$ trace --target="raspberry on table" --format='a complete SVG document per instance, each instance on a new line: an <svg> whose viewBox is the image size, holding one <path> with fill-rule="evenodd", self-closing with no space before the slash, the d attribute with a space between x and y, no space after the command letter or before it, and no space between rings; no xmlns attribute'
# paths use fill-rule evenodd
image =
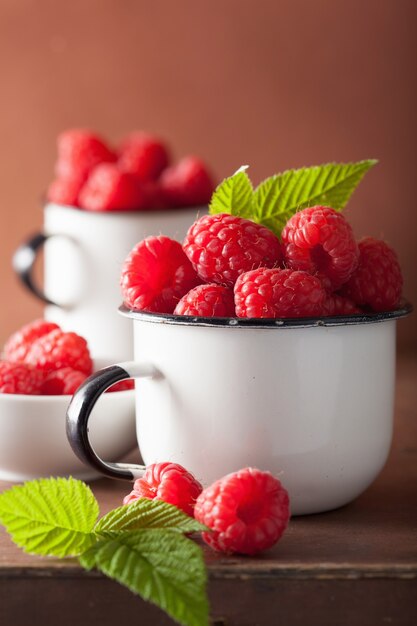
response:
<svg viewBox="0 0 417 626"><path fill-rule="evenodd" d="M146 203L146 195L135 177L131 174L121 171L116 164L110 163L103 163L96 166L91 172L79 195L79 205L86 210L95 211L134 210L143 208Z"/></svg>
<svg viewBox="0 0 417 626"><path fill-rule="evenodd" d="M171 504L184 511L187 515L192 516L196 500L202 490L202 485L185 468L180 465L175 463L166 462L149 465L143 477L135 481L132 492L124 498L123 504L129 504L139 498L144 498L161 500Z"/></svg>
<svg viewBox="0 0 417 626"><path fill-rule="evenodd" d="M15 363L4 361L0 361L0 393L12 394L36 395L41 393L41 388L44 377L44 373L29 365L22 363Z"/></svg>
<svg viewBox="0 0 417 626"><path fill-rule="evenodd" d="M87 378L86 374L80 371L75 370L70 367L63 367L62 369L50 371L46 375L41 388L41 394L46 395L73 395L78 388Z"/></svg>
<svg viewBox="0 0 417 626"><path fill-rule="evenodd" d="M42 319L38 319L25 325L9 337L4 347L4 356L6 360L13 362L20 362L25 360L27 353L33 342L41 337L50 333L52 331L60 328L57 324Z"/></svg>
<svg viewBox="0 0 417 626"><path fill-rule="evenodd" d="M402 294L403 280L401 269L395 252L386 242L368 236L358 243L360 255L359 266L349 280L341 289L342 294L352 299L358 306L369 307L374 311L379 312L393 310L399 306Z"/></svg>
<svg viewBox="0 0 417 626"><path fill-rule="evenodd" d="M58 137L57 141L58 153L58 158L56 166L56 173L59 178L68 178L77 175L86 177L93 168L100 163L107 162L115 162L116 156L99 136L89 130L75 129L71 129L61 133Z"/></svg>
<svg viewBox="0 0 417 626"><path fill-rule="evenodd" d="M232 473L217 481L203 491L197 499L194 511L195 518L213 531L202 533L204 541L217 551L253 555L271 547L279 540L286 528L289 520L289 500L287 492L279 481L271 473L252 468L247 468Z"/></svg>
<svg viewBox="0 0 417 626"><path fill-rule="evenodd" d="M307 271L318 276L328 291L332 291L338 288L348 280L358 265L359 252L351 226L342 214L329 207L315 206L298 212L289 219L282 232L282 240L285 265L292 269Z"/></svg>
<svg viewBox="0 0 417 626"><path fill-rule="evenodd" d="M327 294L323 307L323 315L328 316L339 316L337 315L345 316L362 313L362 310L350 299L338 294L335 293L331 294Z"/></svg>
<svg viewBox="0 0 417 626"><path fill-rule="evenodd" d="M276 269L260 268L242 274L235 283L234 292L236 315L242 318L288 318L313 317L321 315L326 297L326 292L320 280L316 277L306 272L287 269Z"/></svg>
<svg viewBox="0 0 417 626"><path fill-rule="evenodd" d="M156 180L164 169L168 166L170 159L166 146L157 138L147 133L141 132L135 132L128 136L123 143L120 150L118 163L121 170L134 175L142 182L152 181Z"/></svg>
<svg viewBox="0 0 417 626"><path fill-rule="evenodd" d="M184 252L180 243L165 236L151 236L138 243L129 254L123 265L121 277L121 286L123 298L126 305L134 310L144 310L163 313L173 313L177 302L191 289L201 282Z"/></svg>
<svg viewBox="0 0 417 626"><path fill-rule="evenodd" d="M229 288L216 284L204 284L195 287L182 297L176 306L173 314L191 316L218 317L235 317L234 297L233 291Z"/></svg>
<svg viewBox="0 0 417 626"><path fill-rule="evenodd" d="M49 186L47 192L47 200L54 203L69 206L78 206L79 202L79 194L85 181L85 176L76 173L64 178L60 177L55 179Z"/></svg>
<svg viewBox="0 0 417 626"><path fill-rule="evenodd" d="M205 164L199 159L193 156L189 156L182 159L177 163L165 169L161 174L160 181L162 192L168 205L174 207L181 207L205 205L209 203L212 194L214 190L214 182Z"/></svg>
<svg viewBox="0 0 417 626"><path fill-rule="evenodd" d="M25 358L25 363L31 365L40 370L47 372L68 367L82 372L88 376L92 373L92 362L86 340L82 337L73 332L64 332L60 329L56 329L34 341L29 348Z"/></svg>
<svg viewBox="0 0 417 626"><path fill-rule="evenodd" d="M202 216L191 226L183 243L184 250L201 279L206 282L213 282L232 287L240 274L259 267L276 267L280 265L282 258L280 242L274 233L265 227L252 221L228 214L217 214Z"/></svg>

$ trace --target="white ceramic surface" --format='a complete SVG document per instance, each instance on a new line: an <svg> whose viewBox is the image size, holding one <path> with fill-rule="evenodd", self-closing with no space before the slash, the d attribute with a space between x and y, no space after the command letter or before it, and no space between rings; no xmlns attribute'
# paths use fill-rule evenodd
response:
<svg viewBox="0 0 417 626"><path fill-rule="evenodd" d="M247 466L268 470L278 476L289 492L292 514L316 513L339 507L353 500L369 486L385 464L392 440L395 379L395 343L396 319L326 325L306 322L306 326L280 326L278 321L263 328L239 325L237 319L227 323L201 325L196 318L185 324L169 316L132 313L135 339L135 362L117 364L131 376L139 377L136 383L136 416L139 447L145 464L166 461L179 462L206 485L226 474ZM140 475L142 470L133 468L133 475Z"/></svg>
<svg viewBox="0 0 417 626"><path fill-rule="evenodd" d="M0 480L20 482L41 477L70 475L85 480L97 478L99 474L81 462L73 452L67 440L65 419L67 407L72 396L39 396L0 394ZM90 424L90 437L95 450L105 458L120 459L136 446L134 403L134 390L103 394L97 403L92 414Z"/></svg>
<svg viewBox="0 0 417 626"><path fill-rule="evenodd" d="M76 332L87 339L91 353L99 358L112 355L113 360L132 358L133 337L131 324L116 313L121 297L119 284L122 265L127 255L136 243L148 236L162 234L179 240L183 239L189 227L197 217L207 211L207 207L151 211L121 212L93 212L48 203L44 210L44 234L50 237L45 243L44 281L46 297L60 306L46 305L45 318L57 323L65 330Z"/></svg>
<svg viewBox="0 0 417 626"><path fill-rule="evenodd" d="M134 320L135 352L138 359L152 363L161 374L153 378L139 379L136 384L137 437L145 464L171 460L183 465L205 484L246 466L253 466L277 474L289 492L293 514L311 513L338 507L352 500L369 486L385 463L391 443L393 420L395 346L395 321L369 325L286 329L212 328L151 324Z"/></svg>

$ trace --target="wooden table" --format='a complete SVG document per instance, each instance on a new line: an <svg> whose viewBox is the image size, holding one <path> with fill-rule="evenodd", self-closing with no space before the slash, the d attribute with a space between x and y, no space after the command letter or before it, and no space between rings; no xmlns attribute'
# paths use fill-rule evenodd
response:
<svg viewBox="0 0 417 626"><path fill-rule="evenodd" d="M417 359L402 358L399 363L394 444L387 465L375 483L359 498L347 507L329 513L293 519L285 535L276 547L259 558L225 558L205 549L209 573L209 592L214 626L306 626L310 625L329 626L415 626L417 622L417 380ZM72 563L26 555L13 545L4 531L0 529L0 626L112 626L116 623L165 626L173 623L162 612L96 572L87 573ZM126 490L126 484L103 480L92 484L103 512L119 505ZM0 490L11 485L0 482Z"/></svg>

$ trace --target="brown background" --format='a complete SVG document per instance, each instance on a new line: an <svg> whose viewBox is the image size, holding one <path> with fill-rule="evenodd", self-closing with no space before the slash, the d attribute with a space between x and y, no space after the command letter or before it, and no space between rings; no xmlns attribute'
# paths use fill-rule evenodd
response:
<svg viewBox="0 0 417 626"><path fill-rule="evenodd" d="M349 216L357 235L384 236L398 251L405 275L407 297L417 303L416 250L417 240L416 125L417 98L415 80L417 3L413 0L183 0L0 0L0 274L2 302L0 309L0 341L21 324L41 315L41 306L23 291L12 274L10 259L16 244L42 224L41 196L52 175L56 134L71 126L92 127L114 142L133 129L142 128L158 133L170 142L177 157L194 151L209 161L220 179L245 162L251 165L250 173L255 181L282 169L325 162L379 158L380 164L368 175L349 204ZM417 327L413 316L399 325L401 348L417 347Z"/></svg>

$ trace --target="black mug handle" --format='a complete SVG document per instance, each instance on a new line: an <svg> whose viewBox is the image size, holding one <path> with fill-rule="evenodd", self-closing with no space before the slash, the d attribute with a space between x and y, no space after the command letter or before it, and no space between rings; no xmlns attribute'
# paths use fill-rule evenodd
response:
<svg viewBox="0 0 417 626"><path fill-rule="evenodd" d="M13 256L12 263L14 269L17 275L24 286L39 299L46 304L59 306L47 297L40 287L37 286L32 275L33 269L38 253L50 236L42 232L39 232L29 238L17 248Z"/></svg>
<svg viewBox="0 0 417 626"><path fill-rule="evenodd" d="M142 476L146 470L145 466L126 463L110 463L103 460L96 454L89 440L88 424L91 413L99 397L111 386L117 382L131 378L142 377L154 377L157 373L155 367L147 363L127 362L106 367L90 376L77 390L73 396L67 410L66 425L67 438L74 452L81 461L108 477L132 481Z"/></svg>

